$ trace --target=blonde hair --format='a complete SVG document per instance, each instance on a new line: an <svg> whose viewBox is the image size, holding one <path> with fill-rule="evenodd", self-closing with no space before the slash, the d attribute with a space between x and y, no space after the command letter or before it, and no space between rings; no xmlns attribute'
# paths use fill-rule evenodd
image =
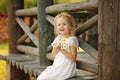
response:
<svg viewBox="0 0 120 80"><path fill-rule="evenodd" d="M69 22L71 29L70 33L72 34L70 35L74 35L75 31L74 21L72 20L74 20L73 17L74 16L72 16L66 12L61 12L60 14L56 15L55 20L54 18L55 23L54 27L55 25L54 31L55 35L56 35L60 34L57 32L57 19L62 18L60 17L65 17L65 19Z"/></svg>

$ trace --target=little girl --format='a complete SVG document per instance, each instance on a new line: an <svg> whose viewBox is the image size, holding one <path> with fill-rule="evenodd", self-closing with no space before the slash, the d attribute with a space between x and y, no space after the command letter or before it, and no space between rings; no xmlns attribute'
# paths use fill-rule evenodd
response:
<svg viewBox="0 0 120 80"><path fill-rule="evenodd" d="M52 54L51 55L54 59L54 61L52 65L47 67L41 74L41 75L38 76L37 80L64 80L75 76L76 74L76 60L77 54L78 42L76 38L73 34L74 34L75 28L73 22L73 17L67 13L65 12L63 12L59 14L55 17L55 33L58 35L52 43L51 45L53 46Z"/></svg>

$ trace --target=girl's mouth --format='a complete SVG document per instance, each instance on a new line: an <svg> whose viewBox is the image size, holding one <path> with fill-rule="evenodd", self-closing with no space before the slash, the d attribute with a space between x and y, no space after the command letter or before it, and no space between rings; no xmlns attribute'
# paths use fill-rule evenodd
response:
<svg viewBox="0 0 120 80"><path fill-rule="evenodd" d="M64 31L64 29L60 29L60 31Z"/></svg>

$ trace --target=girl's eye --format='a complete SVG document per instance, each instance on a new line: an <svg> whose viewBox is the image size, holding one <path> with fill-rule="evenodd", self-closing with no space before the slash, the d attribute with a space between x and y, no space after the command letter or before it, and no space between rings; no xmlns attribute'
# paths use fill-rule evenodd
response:
<svg viewBox="0 0 120 80"><path fill-rule="evenodd" d="M67 24L62 24L65 26Z"/></svg>
<svg viewBox="0 0 120 80"><path fill-rule="evenodd" d="M57 25L60 26L60 24Z"/></svg>

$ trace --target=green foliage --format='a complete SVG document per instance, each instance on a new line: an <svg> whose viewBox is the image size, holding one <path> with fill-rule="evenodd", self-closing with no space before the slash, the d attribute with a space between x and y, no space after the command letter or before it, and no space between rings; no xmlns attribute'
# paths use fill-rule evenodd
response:
<svg viewBox="0 0 120 80"><path fill-rule="evenodd" d="M0 11L7 11L7 0L1 0L0 3Z"/></svg>
<svg viewBox="0 0 120 80"><path fill-rule="evenodd" d="M30 8L38 6L37 5L37 0L24 0L24 8ZM9 0L0 0L0 11L7 11L7 1Z"/></svg>
<svg viewBox="0 0 120 80"><path fill-rule="evenodd" d="M24 8L28 8L37 7L37 0L24 0Z"/></svg>
<svg viewBox="0 0 120 80"><path fill-rule="evenodd" d="M24 8L28 8L37 7L37 0L24 0ZM0 0L0 11L7 11L7 1L9 0ZM60 4L68 2L75 2L84 1L82 0L54 0L54 4Z"/></svg>
<svg viewBox="0 0 120 80"><path fill-rule="evenodd" d="M84 0L54 0L54 4L60 4L70 2L79 2Z"/></svg>

